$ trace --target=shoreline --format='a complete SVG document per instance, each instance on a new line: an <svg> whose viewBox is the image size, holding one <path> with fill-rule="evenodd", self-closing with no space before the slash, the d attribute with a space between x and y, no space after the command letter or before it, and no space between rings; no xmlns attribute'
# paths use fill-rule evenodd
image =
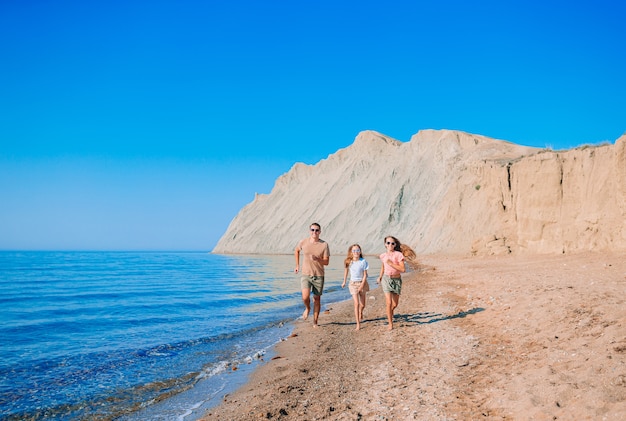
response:
<svg viewBox="0 0 626 421"><path fill-rule="evenodd" d="M274 346L274 358L257 366L246 383L200 417L204 421L227 419L249 420L372 419L394 420L415 419L445 420L484 419L625 419L626 415L626 267L623 256L586 253L573 255L478 257L423 256L421 270L404 276L403 289L392 332L387 330L383 293L378 286L369 292L361 330L356 332L352 300L330 304L320 316L320 327L314 330L311 320L296 319L292 336Z"/></svg>

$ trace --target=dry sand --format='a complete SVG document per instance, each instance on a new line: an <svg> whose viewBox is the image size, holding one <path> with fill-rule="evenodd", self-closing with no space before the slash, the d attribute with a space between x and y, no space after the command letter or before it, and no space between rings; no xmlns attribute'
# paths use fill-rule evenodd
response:
<svg viewBox="0 0 626 421"><path fill-rule="evenodd" d="M208 411L205 420L538 420L626 420L626 262L622 255L583 254L579 255L471 258L423 256L421 269L405 276L394 331L387 331L382 290L376 288L370 291L361 331L355 331L352 301L336 304L320 316L320 328L313 328L311 318L295 322L294 335L276 346L276 358L264 362L240 390L225 397L221 405Z"/></svg>

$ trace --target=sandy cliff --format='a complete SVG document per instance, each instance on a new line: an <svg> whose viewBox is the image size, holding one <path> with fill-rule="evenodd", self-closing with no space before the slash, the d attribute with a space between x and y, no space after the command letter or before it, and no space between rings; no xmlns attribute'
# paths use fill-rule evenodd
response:
<svg viewBox="0 0 626 421"><path fill-rule="evenodd" d="M343 255L350 243L359 242L367 254L383 252L382 242L384 235L393 235L414 248L418 254L442 253L483 255L517 253L570 253L583 251L626 250L626 134L612 144L561 151L540 150L482 136L447 130L425 130L415 134L409 142L401 142L373 131L361 132L349 147L340 150L314 165L295 164L290 171L278 178L270 194L257 196L235 217L214 249L213 253L291 253L297 241L306 236L309 223L316 221L323 226L322 238L329 242L332 254Z"/></svg>

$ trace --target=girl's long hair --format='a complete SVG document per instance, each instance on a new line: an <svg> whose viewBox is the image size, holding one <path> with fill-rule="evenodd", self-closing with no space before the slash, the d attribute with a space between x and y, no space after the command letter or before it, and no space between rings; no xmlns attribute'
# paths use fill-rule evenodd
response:
<svg viewBox="0 0 626 421"><path fill-rule="evenodd" d="M386 236L384 239L385 243L388 239L392 239L395 243L394 250L400 252L404 255L406 263L413 269L415 269L419 266L419 262L417 260L417 256L414 250L409 246L401 243L396 237L392 236Z"/></svg>
<svg viewBox="0 0 626 421"><path fill-rule="evenodd" d="M348 248L347 255L346 259L344 260L344 264L347 269L349 267L351 262L352 262L352 248L357 247L361 250L361 252L359 254L359 258L362 258L362 249L361 249L360 245L355 243Z"/></svg>

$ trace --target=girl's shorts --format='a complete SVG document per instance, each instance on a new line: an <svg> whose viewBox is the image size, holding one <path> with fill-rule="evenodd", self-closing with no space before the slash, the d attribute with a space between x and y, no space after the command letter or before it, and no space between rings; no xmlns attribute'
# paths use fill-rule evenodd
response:
<svg viewBox="0 0 626 421"><path fill-rule="evenodd" d="M388 293L394 293L399 295L401 294L402 280L400 277L396 278L392 278L387 275L383 275L381 284L382 286L383 292Z"/></svg>
<svg viewBox="0 0 626 421"><path fill-rule="evenodd" d="M349 290L351 295L355 295L358 294L358 289L360 288L361 284L362 281L358 282L352 282L352 280L349 284ZM369 285L367 281L365 281L366 285L363 288L362 292L367 292L370 290Z"/></svg>

